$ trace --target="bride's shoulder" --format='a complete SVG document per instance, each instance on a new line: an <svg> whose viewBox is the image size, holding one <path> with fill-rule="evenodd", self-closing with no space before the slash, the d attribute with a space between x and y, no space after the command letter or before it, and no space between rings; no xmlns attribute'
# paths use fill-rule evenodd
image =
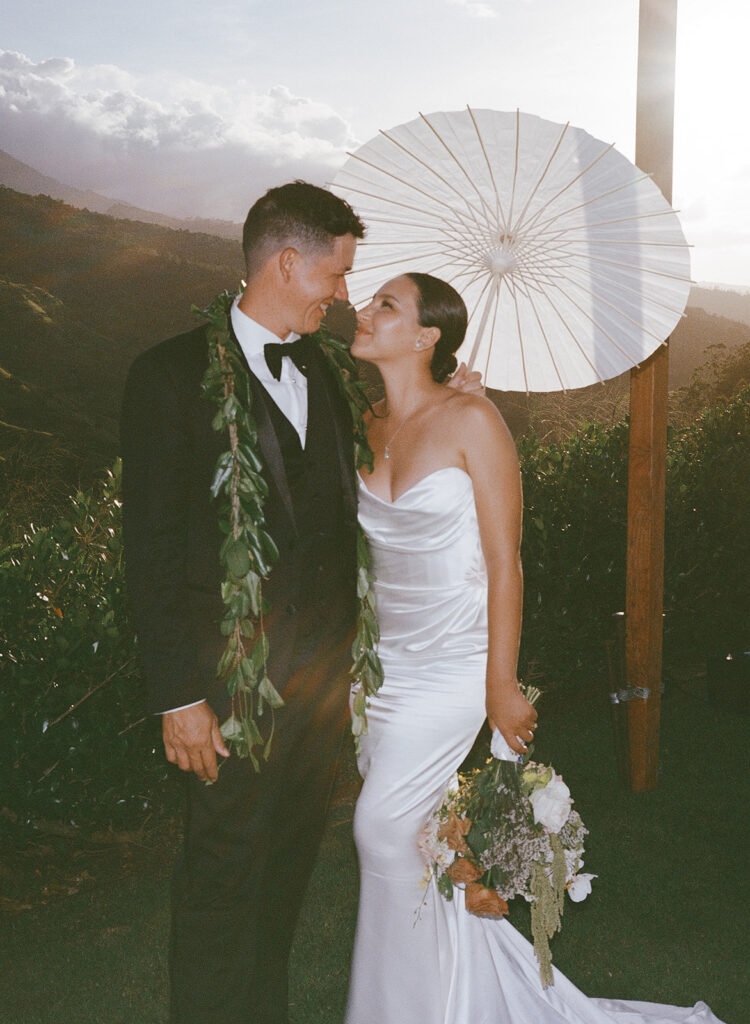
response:
<svg viewBox="0 0 750 1024"><path fill-rule="evenodd" d="M446 403L446 410L460 421L464 421L472 425L493 427L500 423L504 423L502 416L493 402L486 396L473 393L455 392Z"/></svg>
<svg viewBox="0 0 750 1024"><path fill-rule="evenodd" d="M446 406L452 417L452 429L465 447L487 444L508 443L513 444L510 432L500 412L492 401L485 396L474 394L459 394Z"/></svg>

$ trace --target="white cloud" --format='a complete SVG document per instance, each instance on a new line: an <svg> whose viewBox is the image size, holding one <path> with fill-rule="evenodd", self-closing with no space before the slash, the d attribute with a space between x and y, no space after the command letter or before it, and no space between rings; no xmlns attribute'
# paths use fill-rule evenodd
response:
<svg viewBox="0 0 750 1024"><path fill-rule="evenodd" d="M0 50L0 146L38 170L79 188L88 188L146 207L179 216L210 216L242 220L249 204L269 186L298 176L322 183L341 162L346 150L358 145L347 122L331 107L277 85L265 93L255 93L247 82L238 82L230 91L190 79L138 78L115 66L80 67L67 57L35 63L23 54Z"/></svg>
<svg viewBox="0 0 750 1024"><path fill-rule="evenodd" d="M457 6L462 8L471 16L481 18L494 18L498 17L498 13L491 5L480 0L447 0L447 3L452 6Z"/></svg>

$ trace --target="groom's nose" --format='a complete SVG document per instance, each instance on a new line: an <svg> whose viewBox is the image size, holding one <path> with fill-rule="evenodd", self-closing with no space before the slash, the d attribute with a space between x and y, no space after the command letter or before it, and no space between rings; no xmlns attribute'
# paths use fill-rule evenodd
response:
<svg viewBox="0 0 750 1024"><path fill-rule="evenodd" d="M339 280L335 294L335 298L340 301L348 301L348 292L346 278L342 277Z"/></svg>

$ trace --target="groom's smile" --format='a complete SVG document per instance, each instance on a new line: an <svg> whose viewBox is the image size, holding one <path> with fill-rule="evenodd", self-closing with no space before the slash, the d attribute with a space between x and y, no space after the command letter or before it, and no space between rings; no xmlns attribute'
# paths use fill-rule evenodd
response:
<svg viewBox="0 0 750 1024"><path fill-rule="evenodd" d="M299 334L308 334L317 331L330 305L335 301L346 301L348 297L346 274L351 270L356 249L356 239L350 233L336 238L329 251L312 250L308 253L300 253L295 264L295 322L289 326Z"/></svg>

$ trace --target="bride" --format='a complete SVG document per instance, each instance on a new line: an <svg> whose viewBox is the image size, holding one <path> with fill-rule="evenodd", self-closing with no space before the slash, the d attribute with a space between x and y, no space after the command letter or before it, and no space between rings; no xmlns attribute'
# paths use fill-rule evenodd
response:
<svg viewBox="0 0 750 1024"><path fill-rule="evenodd" d="M720 1024L702 1002L690 1009L588 998L556 970L554 986L543 990L532 946L505 920L482 919L466 912L461 889L450 903L441 899L432 880L424 889L426 867L417 848L420 829L436 809L486 716L515 752L523 752L535 733L536 713L520 692L516 676L522 609L522 576L519 556L522 514L520 474L514 444L500 415L486 398L442 386L466 330L466 311L460 296L446 283L426 274L404 274L384 285L359 316L352 354L379 367L386 393L368 423L368 438L375 457L373 472L360 478L359 517L372 551L385 683L370 703L359 768L364 780L353 823L361 870L360 898L346 1024L663 1024Z"/></svg>

